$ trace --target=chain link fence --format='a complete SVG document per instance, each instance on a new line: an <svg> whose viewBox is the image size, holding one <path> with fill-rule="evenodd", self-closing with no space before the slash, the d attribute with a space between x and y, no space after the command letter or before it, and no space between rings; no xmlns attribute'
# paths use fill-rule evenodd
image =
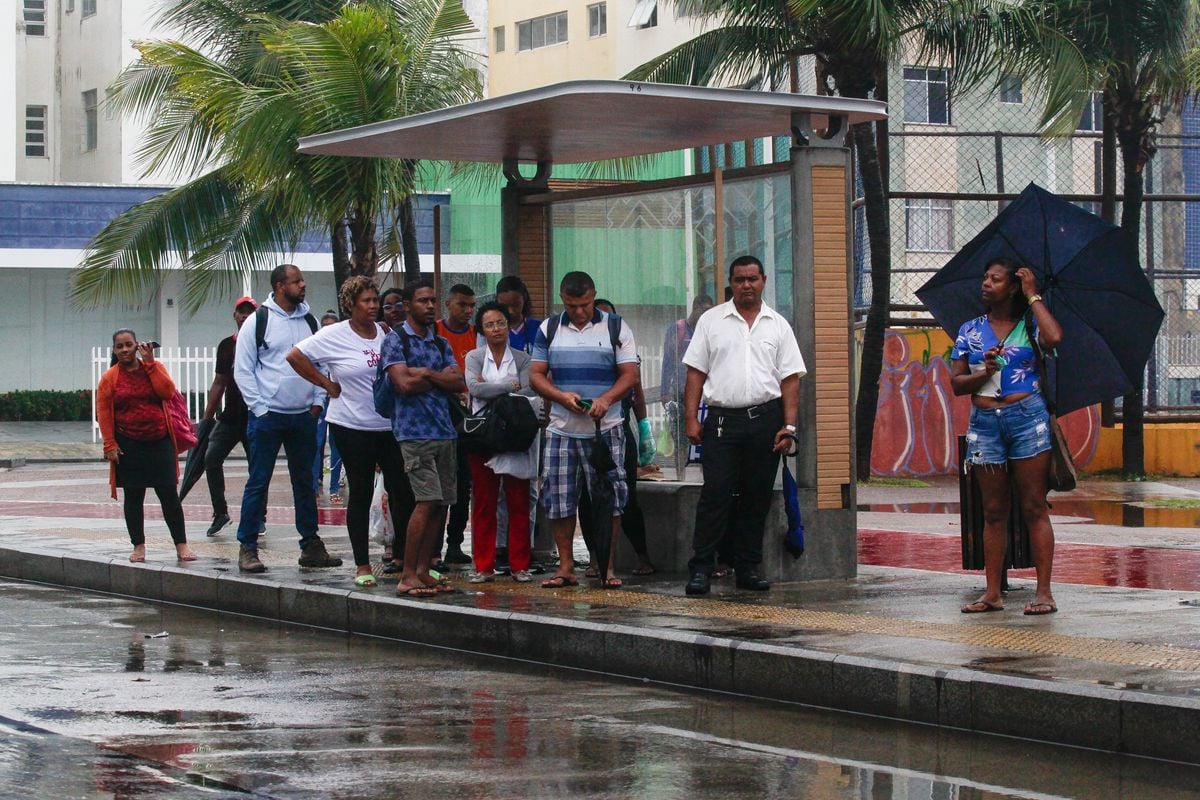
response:
<svg viewBox="0 0 1200 800"><path fill-rule="evenodd" d="M911 124L895 119L889 138L889 205L892 267L891 318L893 326L928 325L932 322L915 297L915 291L996 216L1004 202L1033 182L1095 213L1100 213L1100 132L1084 129L1069 137L1048 138L1016 130L953 130L947 125ZM1166 314L1155 349L1147 366L1145 400L1147 413L1163 416L1200 413L1200 135L1185 131L1185 119L1168 120L1157 140L1158 152L1145 168L1145 198L1139 256ZM855 254L859 277L855 299L864 309L870 297L870 254L861 206L857 211ZM976 103L966 109L974 112L980 126L1005 122L1003 107L989 118L979 112L984 103ZM907 119L921 110L907 95L904 112ZM1081 128L1092 125L1092 117L1085 113ZM962 120L950 115L952 123L966 127ZM1121 186L1120 166L1116 185Z"/></svg>

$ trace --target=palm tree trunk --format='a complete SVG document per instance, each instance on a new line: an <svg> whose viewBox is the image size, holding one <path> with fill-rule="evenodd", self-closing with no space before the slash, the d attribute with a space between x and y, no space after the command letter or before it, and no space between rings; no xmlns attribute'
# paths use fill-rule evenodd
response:
<svg viewBox="0 0 1200 800"><path fill-rule="evenodd" d="M421 270L413 198L411 194L403 199L400 208L400 224L401 243L405 280L406 284L421 279Z"/></svg>
<svg viewBox="0 0 1200 800"><path fill-rule="evenodd" d="M1140 261L1140 228L1144 189L1142 150L1143 130L1126 131L1118 131L1124 173L1123 180L1123 199L1121 209L1121 227L1125 232ZM1144 374L1138 374L1133 390L1123 398L1123 429L1122 433L1123 471L1127 476L1143 476L1145 472L1144 445L1144 411L1143 396Z"/></svg>
<svg viewBox="0 0 1200 800"><path fill-rule="evenodd" d="M859 480L869 480L871 455L883 357L883 347L890 304L890 228L887 196L880 167L872 123L862 123L851 127L858 166L863 182L866 220L872 276L871 299L865 329L855 417L856 441L856 472Z"/></svg>
<svg viewBox="0 0 1200 800"><path fill-rule="evenodd" d="M335 282L335 294L340 291L341 285L351 276L351 264L349 252L349 226L346 218L341 218L331 226L331 249Z"/></svg>
<svg viewBox="0 0 1200 800"><path fill-rule="evenodd" d="M377 225L373 215L357 211L351 218L349 224L351 252L351 270L353 275L373 277L377 273L378 261L378 253L375 236Z"/></svg>

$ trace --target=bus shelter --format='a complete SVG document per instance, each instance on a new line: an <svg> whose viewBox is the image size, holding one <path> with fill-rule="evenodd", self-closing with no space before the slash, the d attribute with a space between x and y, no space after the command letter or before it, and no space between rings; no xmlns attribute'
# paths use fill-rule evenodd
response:
<svg viewBox="0 0 1200 800"><path fill-rule="evenodd" d="M777 500L768 521L763 572L771 580L847 578L856 574L856 537L853 402L857 371L852 322L854 283L850 156L843 144L849 125L884 118L886 104L860 99L614 81L571 81L419 115L302 138L301 153L501 164L506 183L501 193L501 272L520 276L529 288L535 316L558 311L557 282L563 273L580 268L596 278L599 296L610 298L633 327L643 359L643 383L660 429L668 419L656 395L671 381L665 359L672 331L699 295L722 303L728 261L752 253L764 263L768 279L766 301L791 321L809 372L801 382L799 448L793 463L807 535L806 555L795 561L782 549L783 512ZM661 568L682 571L689 555L699 485L686 481L638 484L653 559ZM694 175L659 180L581 184L554 179L554 166L649 156L703 147ZM669 435L660 441L686 454L687 443Z"/></svg>

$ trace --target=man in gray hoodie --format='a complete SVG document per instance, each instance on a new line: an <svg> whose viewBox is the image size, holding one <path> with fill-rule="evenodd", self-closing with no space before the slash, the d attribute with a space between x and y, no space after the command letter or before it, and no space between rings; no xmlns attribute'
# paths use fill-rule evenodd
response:
<svg viewBox="0 0 1200 800"><path fill-rule="evenodd" d="M268 488L281 445L285 451L292 485L296 526L300 536L299 565L309 567L333 567L342 565L342 560L330 556L317 532L317 509L312 470L316 449L316 429L326 393L298 375L285 358L291 348L314 333L318 326L305 301L306 284L299 268L285 263L271 272L272 295L244 323L236 341L234 377L248 408L247 432L251 442L248 479L243 494L237 537L240 543L239 569L244 572L264 572L266 568L258 557L258 535L265 517Z"/></svg>

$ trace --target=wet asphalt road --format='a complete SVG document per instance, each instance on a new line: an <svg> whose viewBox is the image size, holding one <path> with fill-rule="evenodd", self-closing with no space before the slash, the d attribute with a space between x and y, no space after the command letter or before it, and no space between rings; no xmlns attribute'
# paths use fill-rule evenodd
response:
<svg viewBox="0 0 1200 800"><path fill-rule="evenodd" d="M182 608L5 581L0 590L0 797L77 798L213 798L255 796L285 798L687 798L977 798L1028 797L1200 799L1200 769L712 695L367 639Z"/></svg>

